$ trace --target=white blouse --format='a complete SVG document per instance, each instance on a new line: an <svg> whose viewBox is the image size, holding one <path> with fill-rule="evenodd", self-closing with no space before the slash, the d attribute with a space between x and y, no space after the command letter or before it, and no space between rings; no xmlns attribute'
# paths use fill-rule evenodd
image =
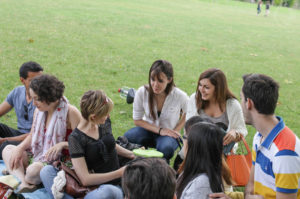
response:
<svg viewBox="0 0 300 199"><path fill-rule="evenodd" d="M149 93L146 88L143 86L136 91L133 107L133 120L144 120L159 127L164 128L174 129L180 119L180 113L181 109L185 114L187 110L188 97L187 94L178 88L174 87L171 92L167 95L161 111L160 117L158 117L157 112L157 106L154 102L154 112L156 115L157 120L153 120L150 114L149 106L148 101L149 97Z"/></svg>

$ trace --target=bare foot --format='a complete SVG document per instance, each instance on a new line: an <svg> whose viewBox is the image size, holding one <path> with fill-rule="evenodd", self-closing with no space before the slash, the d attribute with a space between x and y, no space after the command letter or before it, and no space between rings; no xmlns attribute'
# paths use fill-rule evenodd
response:
<svg viewBox="0 0 300 199"><path fill-rule="evenodd" d="M9 175L10 174L8 170L9 169L5 169L3 170L2 171L2 175Z"/></svg>
<svg viewBox="0 0 300 199"><path fill-rule="evenodd" d="M18 188L16 192L19 194L22 193L32 192L36 190L37 188L37 186L35 185L33 185L25 183L21 183Z"/></svg>

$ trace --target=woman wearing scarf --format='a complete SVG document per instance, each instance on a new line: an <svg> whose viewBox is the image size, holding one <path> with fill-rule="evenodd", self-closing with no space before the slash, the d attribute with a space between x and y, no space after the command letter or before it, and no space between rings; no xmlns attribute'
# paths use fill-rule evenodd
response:
<svg viewBox="0 0 300 199"><path fill-rule="evenodd" d="M67 140L68 136L78 124L80 119L80 113L77 108L69 104L67 99L63 96L65 85L55 77L50 75L41 75L33 79L30 84L30 94L33 99L33 103L37 108L34 113L31 131L24 141L17 146L9 145L3 150L3 159L8 169L9 173L14 175L20 179L21 183L19 187L19 192L31 192L41 181L39 174L44 165L59 159L64 154L66 154L64 150L68 148L68 144Z"/></svg>

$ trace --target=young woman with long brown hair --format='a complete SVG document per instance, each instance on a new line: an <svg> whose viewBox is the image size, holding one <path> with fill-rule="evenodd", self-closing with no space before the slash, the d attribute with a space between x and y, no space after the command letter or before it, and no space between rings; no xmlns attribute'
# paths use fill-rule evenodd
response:
<svg viewBox="0 0 300 199"><path fill-rule="evenodd" d="M214 123L223 123L227 128L227 133L224 137L224 141L223 144L226 145L234 141L239 141L242 136L246 137L247 132L242 111L240 104L232 92L229 90L225 74L219 69L212 68L205 71L200 75L195 93L191 95L190 99L188 103L188 109L186 119L188 119L193 116L198 115L204 118L208 118Z"/></svg>
<svg viewBox="0 0 300 199"><path fill-rule="evenodd" d="M186 115L188 97L185 92L176 87L174 83L173 70L172 64L165 60L157 60L152 65L149 72L149 84L146 85L139 88L135 96L133 107L133 119L136 126L125 133L125 135L130 142L144 145L145 146L149 146L156 147L156 149L164 154L164 158L168 160L172 158L174 151L178 148L178 143L176 139L180 136L180 132L185 122L185 113Z"/></svg>

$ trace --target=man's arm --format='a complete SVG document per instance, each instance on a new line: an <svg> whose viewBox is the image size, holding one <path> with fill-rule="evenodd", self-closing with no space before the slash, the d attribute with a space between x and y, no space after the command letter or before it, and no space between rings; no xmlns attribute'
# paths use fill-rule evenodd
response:
<svg viewBox="0 0 300 199"><path fill-rule="evenodd" d="M254 194L254 169L255 165L252 165L251 169L248 183L245 188L245 199L249 198L249 196Z"/></svg>
<svg viewBox="0 0 300 199"><path fill-rule="evenodd" d="M280 192L276 192L276 199L297 199L297 193L288 193L290 194Z"/></svg>
<svg viewBox="0 0 300 199"><path fill-rule="evenodd" d="M5 101L0 104L0 117L4 115L10 111L13 107L6 101ZM3 142L8 141L23 141L27 136L27 134L23 134L25 135L22 135L15 137L0 138L0 146Z"/></svg>
<svg viewBox="0 0 300 199"><path fill-rule="evenodd" d="M1 103L0 106L0 117L4 115L10 111L13 107L6 101L5 101Z"/></svg>
<svg viewBox="0 0 300 199"><path fill-rule="evenodd" d="M252 165L251 169L248 183L245 188L245 192L244 197L246 199L264 199L264 197L260 195L254 195L254 169L255 165Z"/></svg>
<svg viewBox="0 0 300 199"><path fill-rule="evenodd" d="M6 141L15 141L22 142L29 134L30 133L25 133L22 135L17 136L13 137L10 137L0 138L0 144L1 144Z"/></svg>

